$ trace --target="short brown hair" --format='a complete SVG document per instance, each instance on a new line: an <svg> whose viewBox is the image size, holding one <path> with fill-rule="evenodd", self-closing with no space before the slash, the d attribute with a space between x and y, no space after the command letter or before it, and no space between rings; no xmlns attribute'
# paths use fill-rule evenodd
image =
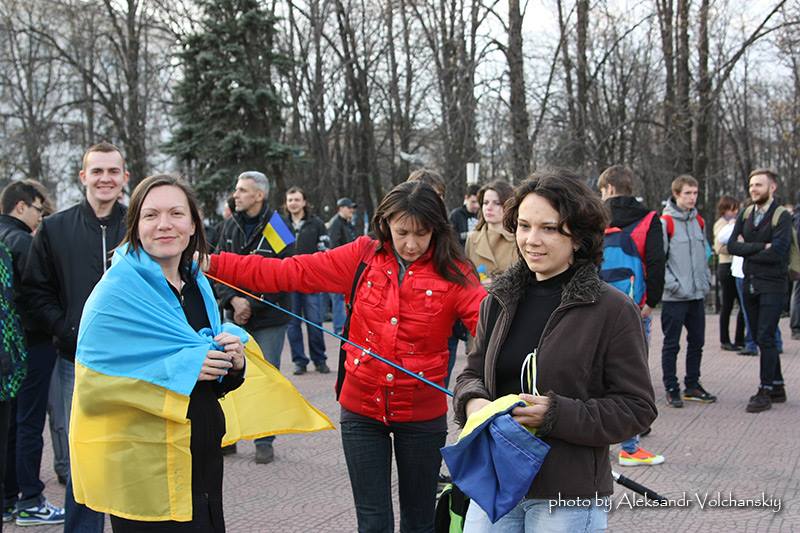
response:
<svg viewBox="0 0 800 533"><path fill-rule="evenodd" d="M604 170L599 177L598 184L598 188L602 189L608 186L613 186L617 194L623 196L632 196L635 177L634 173L629 167L622 165L613 165Z"/></svg>
<svg viewBox="0 0 800 533"><path fill-rule="evenodd" d="M772 182L777 184L778 178L778 174L774 170L767 168L755 168L748 176L748 182L753 177L757 175L766 175Z"/></svg>
<svg viewBox="0 0 800 533"><path fill-rule="evenodd" d="M478 213L478 222L476 225L475 230L480 230L485 224L482 207L486 191L493 190L498 195L501 206L505 206L507 200L513 196L514 191L513 187L506 181L497 179L492 181L480 188L478 195L479 210Z"/></svg>
<svg viewBox="0 0 800 533"><path fill-rule="evenodd" d="M688 174L680 175L674 179L671 185L671 190L674 195L678 195L682 190L685 186L695 187L699 187L698 181L692 176Z"/></svg>
<svg viewBox="0 0 800 533"><path fill-rule="evenodd" d="M304 217L308 217L310 213L311 206L304 191L301 187L297 186L293 186L286 190L284 197L285 199L290 194L295 194L299 193L302 197L306 204L303 209ZM288 215L288 211L285 205L285 200L284 202L284 213Z"/></svg>
<svg viewBox="0 0 800 533"><path fill-rule="evenodd" d="M194 192L187 182L178 176L167 174L158 174L146 178L139 183L131 195L126 220L127 227L125 237L120 245L129 244L131 251L139 251L142 247L141 241L138 231L138 224L140 219L142 204L152 189L165 186L173 186L183 191L186 196L191 216L195 226L195 233L191 236L187 247L181 255L180 270L182 274L189 273L194 252L199 252L198 264L202 264L208 253L208 247L198 201Z"/></svg>
<svg viewBox="0 0 800 533"><path fill-rule="evenodd" d="M433 188L440 197L445 198L446 189L446 185L441 175L437 172L431 169L423 168L414 171L409 175L406 181L408 182L415 181L420 181L427 184Z"/></svg>
<svg viewBox="0 0 800 533"><path fill-rule="evenodd" d="M717 206L717 213L719 217L723 216L727 212L731 210L738 210L739 206L739 202L736 198L727 195L723 195L719 200Z"/></svg>
<svg viewBox="0 0 800 533"><path fill-rule="evenodd" d="M89 147L84 153L82 159L82 169L86 169L87 158L90 153L95 152L110 153L115 152L119 153L123 161L123 171L125 167L125 159L124 155L120 149L112 143L104 141L102 141Z"/></svg>
<svg viewBox="0 0 800 533"><path fill-rule="evenodd" d="M575 265L580 265L590 263L598 266L602 263L604 232L610 221L609 212L598 196L584 183L582 178L569 171L560 169L553 169L544 171L537 171L515 189L514 194L507 204L504 215L504 226L507 231L516 232L520 205L528 195L535 194L545 199L560 215L558 230L561 234L569 236L578 247L574 254ZM570 229L568 233L564 228Z"/></svg>

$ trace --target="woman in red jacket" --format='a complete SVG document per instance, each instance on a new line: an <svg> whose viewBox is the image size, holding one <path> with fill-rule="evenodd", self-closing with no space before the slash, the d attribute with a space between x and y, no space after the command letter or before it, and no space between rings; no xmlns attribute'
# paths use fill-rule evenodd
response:
<svg viewBox="0 0 800 533"><path fill-rule="evenodd" d="M406 182L395 187L381 202L372 220L376 239L365 237L326 252L292 257L283 260L223 253L211 258L209 273L230 283L259 292L339 292L349 298L361 262L366 265L357 282L348 338L357 344L441 385L447 373L448 353L447 341L455 321L460 318L474 335L481 300L486 295L447 220L445 205L433 188L421 182ZM445 394L393 368L346 343L345 376L340 392L342 440L356 507L359 532L394 532L391 492L391 459L393 442L398 471L401 532L432 532L440 448L445 444L447 401Z"/></svg>

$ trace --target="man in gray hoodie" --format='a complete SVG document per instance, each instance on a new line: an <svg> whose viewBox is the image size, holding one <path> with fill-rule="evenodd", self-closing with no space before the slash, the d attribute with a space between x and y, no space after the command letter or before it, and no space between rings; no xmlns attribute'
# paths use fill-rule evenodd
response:
<svg viewBox="0 0 800 533"><path fill-rule="evenodd" d="M666 265L661 320L664 337L662 351L662 371L668 406L683 407L683 399L708 403L716 402L716 397L708 393L699 382L705 331L704 297L709 292L711 276L706 253L710 249L704 233L704 222L695 208L699 188L697 180L688 175L681 175L671 183L672 197L663 210L662 219L664 223ZM687 333L687 343L685 389L682 396L676 372L676 363L681 332L685 326Z"/></svg>

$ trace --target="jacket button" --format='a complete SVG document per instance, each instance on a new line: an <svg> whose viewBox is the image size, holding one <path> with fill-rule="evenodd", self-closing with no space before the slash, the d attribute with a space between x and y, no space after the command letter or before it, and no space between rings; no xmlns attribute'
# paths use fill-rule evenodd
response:
<svg viewBox="0 0 800 533"><path fill-rule="evenodd" d="M421 377L424 377L424 373L425 372L421 371L419 373L418 371L418 375Z"/></svg>
<svg viewBox="0 0 800 533"><path fill-rule="evenodd" d="M392 273L392 270L388 270L387 273L388 275L392 275L393 271Z"/></svg>
<svg viewBox="0 0 800 533"><path fill-rule="evenodd" d="M425 296L432 296L433 293L432 290L428 289L425 294L427 295Z"/></svg>
<svg viewBox="0 0 800 533"><path fill-rule="evenodd" d="M394 378L393 374L392 373L388 373L386 376L386 380L388 381L392 381Z"/></svg>
<svg viewBox="0 0 800 533"><path fill-rule="evenodd" d="M357 358L355 358L353 362L355 366L360 364L360 360Z"/></svg>
<svg viewBox="0 0 800 533"><path fill-rule="evenodd" d="M390 322L392 325L396 325L398 323L398 319L396 317L392 317L390 320Z"/></svg>
<svg viewBox="0 0 800 533"><path fill-rule="evenodd" d="M367 285L368 287L372 287L373 285L374 284L370 281L367 281Z"/></svg>
<svg viewBox="0 0 800 533"><path fill-rule="evenodd" d="M413 276L413 271L409 270L407 273L407 275L411 276L412 274Z"/></svg>

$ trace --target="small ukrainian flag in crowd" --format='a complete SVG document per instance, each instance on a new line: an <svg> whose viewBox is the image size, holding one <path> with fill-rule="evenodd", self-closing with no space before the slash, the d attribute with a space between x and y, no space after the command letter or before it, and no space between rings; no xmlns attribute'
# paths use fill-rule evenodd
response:
<svg viewBox="0 0 800 533"><path fill-rule="evenodd" d="M279 253L287 246L295 242L295 238L293 233L281 217L277 212L274 212L264 229L262 234L275 252Z"/></svg>

